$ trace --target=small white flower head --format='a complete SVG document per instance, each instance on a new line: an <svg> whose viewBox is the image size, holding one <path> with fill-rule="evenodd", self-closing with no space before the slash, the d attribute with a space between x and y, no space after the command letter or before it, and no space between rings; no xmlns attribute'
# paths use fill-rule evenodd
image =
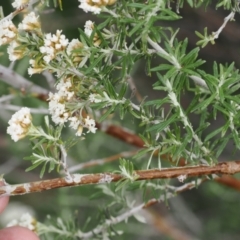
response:
<svg viewBox="0 0 240 240"><path fill-rule="evenodd" d="M69 103L74 98L75 94L73 90L72 80L71 77L63 77L58 83L56 87L58 91L58 92L54 94L50 92L49 95L49 109L50 113L52 116L52 120L57 124L63 124L68 121L71 116L71 115L70 111L66 108L66 103ZM73 117L72 121L76 120Z"/></svg>
<svg viewBox="0 0 240 240"><path fill-rule="evenodd" d="M36 223L37 223L35 219L28 213L24 213L20 218L19 220L13 219L15 220L13 220L7 224L7 227L16 226L21 226L27 228L32 231L36 231Z"/></svg>
<svg viewBox="0 0 240 240"><path fill-rule="evenodd" d="M28 73L30 76L34 74L40 73L44 71L44 66L40 64L35 60L34 59L30 59L29 62L29 64L33 67L29 67L28 69Z"/></svg>
<svg viewBox="0 0 240 240"><path fill-rule="evenodd" d="M66 36L60 33L63 31L57 30L56 34L46 34L44 41L44 46L41 46L39 51L45 55L43 58L46 63L48 63L56 57L57 53L63 51L67 47L69 40L65 37Z"/></svg>
<svg viewBox="0 0 240 240"><path fill-rule="evenodd" d="M88 20L88 22L87 20L84 26L84 31L87 36L90 37L94 28L94 23L92 21ZM93 38L93 42L94 46L99 46L101 44L101 40L97 34L98 33L95 33Z"/></svg>
<svg viewBox="0 0 240 240"><path fill-rule="evenodd" d="M0 46L6 44L7 44L13 41L17 36L17 29L11 20L2 20L0 24Z"/></svg>
<svg viewBox="0 0 240 240"><path fill-rule="evenodd" d="M19 30L30 31L34 30L39 31L41 29L41 25L38 19L39 17L40 16L36 16L34 12L32 12L30 13L24 17L23 21L18 26Z"/></svg>
<svg viewBox="0 0 240 240"><path fill-rule="evenodd" d="M50 92L49 95L49 111L52 117L53 122L54 122L57 124L63 124L68 121L68 119L70 116L66 108L65 103L66 102L64 98L63 98L57 93L54 94Z"/></svg>
<svg viewBox="0 0 240 240"><path fill-rule="evenodd" d="M99 14L101 11L101 7L96 4L92 3L94 2L90 0L79 0L80 3L79 8L83 9L83 11L87 12L91 12L95 14Z"/></svg>
<svg viewBox="0 0 240 240"><path fill-rule="evenodd" d="M94 119L92 119L88 116L85 118L82 117L82 116L75 113L76 115L72 117L69 118L70 123L69 127L70 127L75 130L77 130L75 134L77 136L81 136L83 132L83 129L86 128L88 129L87 133L91 132L94 133L96 132L97 128L95 127L96 123L95 123Z"/></svg>
<svg viewBox="0 0 240 240"><path fill-rule="evenodd" d="M56 88L58 90L58 94L63 98L64 98L68 101L73 98L73 97L75 94L74 90L73 92L72 89L73 91L73 86L71 80L71 78L63 78L65 79L61 79L57 85Z"/></svg>
<svg viewBox="0 0 240 240"><path fill-rule="evenodd" d="M18 9L24 6L24 5L29 3L29 0L15 0L12 4L13 7L17 9Z"/></svg>
<svg viewBox="0 0 240 240"><path fill-rule="evenodd" d="M96 124L94 119L90 119L90 118L88 115L87 118L84 118L84 127L88 128L89 131L88 132L96 133L97 128L95 126Z"/></svg>
<svg viewBox="0 0 240 240"><path fill-rule="evenodd" d="M77 130L79 126L81 123L77 117L75 116L69 118L70 123L69 127L74 128L72 129Z"/></svg>
<svg viewBox="0 0 240 240"><path fill-rule="evenodd" d="M81 42L77 39L73 39L69 44L66 50L66 51L69 56L71 56L71 58L73 62L74 63L79 64L82 60L84 56L85 55L80 52L74 52L74 50L81 49L83 49L84 46L82 42Z"/></svg>
<svg viewBox="0 0 240 240"><path fill-rule="evenodd" d="M83 131L83 127L81 122L78 117L74 116L72 117L71 117L68 119L70 122L69 128L70 127L75 130L77 130L75 134L77 136L81 136Z"/></svg>
<svg viewBox="0 0 240 240"><path fill-rule="evenodd" d="M84 10L82 11L89 12L93 12L95 14L99 14L101 11L101 7L103 7L108 5L112 5L117 1L115 0L78 0L80 3L79 8L81 8Z"/></svg>
<svg viewBox="0 0 240 240"><path fill-rule="evenodd" d="M94 23L90 20L86 21L86 22L84 26L84 31L87 36L90 37L94 28Z"/></svg>
<svg viewBox="0 0 240 240"><path fill-rule="evenodd" d="M25 49L27 48L21 46L21 44L16 41L12 41L8 47L7 50L9 56L9 60L11 61L15 61L24 57L25 53Z"/></svg>
<svg viewBox="0 0 240 240"><path fill-rule="evenodd" d="M35 72L34 68L29 67L28 69L28 73L31 77L34 73L35 74L39 72Z"/></svg>
<svg viewBox="0 0 240 240"><path fill-rule="evenodd" d="M72 40L68 45L67 50L66 50L68 55L71 55L73 50L80 49L78 48L83 48L83 43L82 43L77 39L72 39Z"/></svg>
<svg viewBox="0 0 240 240"><path fill-rule="evenodd" d="M26 107L24 107L19 110L19 111L12 115L12 118L8 121L9 127L7 128L7 132L15 142L25 137L27 134L31 125L32 121L32 117L30 113L30 109Z"/></svg>

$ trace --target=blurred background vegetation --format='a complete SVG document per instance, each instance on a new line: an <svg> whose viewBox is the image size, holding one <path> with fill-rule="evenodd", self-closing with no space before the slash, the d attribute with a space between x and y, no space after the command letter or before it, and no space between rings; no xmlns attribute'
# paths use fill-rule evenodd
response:
<svg viewBox="0 0 240 240"><path fill-rule="evenodd" d="M113 228L125 231L124 239L174 239L178 240L193 239L205 239L234 240L240 239L240 192L213 181L202 184L199 189L188 191L172 199L167 203L162 203L143 211L147 224L142 224L133 218L126 223L119 224ZM74 217L81 228L88 217L92 217L92 223L88 226L89 230L110 215L114 214L114 209L106 207L113 200L105 195L89 200L92 195L99 191L97 186L89 186L60 189L21 196L12 197L8 211L0 217L1 225L5 225L8 218L14 216L11 210L15 207L23 210L25 205L32 210L39 221L44 221L47 215L60 216L64 219ZM5 179L12 184L39 180L39 169L26 173L25 170L30 164L22 159L31 154L30 142L26 139L14 143L6 133L7 123L13 112L1 108L0 117L1 124L0 131L0 149L1 153L0 174L5 174ZM221 25L229 12L221 9L216 10L214 6L205 8L192 9L186 3L180 11L182 19L175 22L171 22L171 26L176 29L180 28L178 35L178 40L189 39L189 50L194 48L198 40L195 31L203 32L204 27L208 27L208 32L216 31ZM64 34L70 39L79 37L78 28L83 28L86 20L92 20L97 24L102 20L91 14L87 14L78 8L78 1L69 1L63 0L63 11L52 6L41 14L42 27L44 32L54 32L58 29L62 29ZM95 159L104 158L126 151L138 149L99 130L96 134L88 134L85 139L73 147L69 153L69 166ZM200 50L200 58L206 60L205 71L212 73L212 67L214 60L221 64L235 62L236 69L240 67L240 26L240 16L236 13L235 22L229 22L214 45L210 45ZM145 61L141 60L137 63L132 74L133 79L141 96L147 96L147 100L159 98L158 93L152 90L152 85L156 80L155 76L150 77L146 75ZM33 107L47 107L47 103L26 95L20 91L0 81L0 95L6 95L12 92L16 93L16 98L11 102L15 105ZM13 70L36 84L49 88L45 76L39 75L29 77L27 71L29 59L25 58L14 63ZM127 116L123 121L119 120L117 114L108 120L113 123L130 129L137 134L141 133L141 129L136 121ZM104 165L83 169L81 173L112 171L118 169L119 161L114 161ZM226 161L239 158L231 154L235 146L229 144L227 149L222 155L220 160ZM6 47L2 46L0 50L0 64L6 66L10 65L6 51ZM11 1L1 1L5 16L12 12ZM34 115L33 120L36 125L41 125L43 121L43 115ZM44 179L60 176L57 173L45 174ZM63 131L65 138L74 132L67 128ZM138 193L131 193L139 202L143 197ZM22 14L13 19L16 24L21 20ZM191 96L186 95L183 100L187 104ZM165 22L159 22L159 26L169 24ZM123 239L123 236L117 236L113 239ZM160 63L154 61L154 65ZM136 169L138 163L134 163Z"/></svg>

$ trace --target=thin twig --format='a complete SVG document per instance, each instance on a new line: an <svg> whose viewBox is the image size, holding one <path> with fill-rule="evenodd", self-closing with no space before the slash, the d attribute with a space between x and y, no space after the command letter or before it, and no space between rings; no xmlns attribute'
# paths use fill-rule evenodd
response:
<svg viewBox="0 0 240 240"><path fill-rule="evenodd" d="M149 214L144 213L144 215L149 221L154 227L156 229L161 233L173 240L191 240L195 238L192 236L191 236L175 225L172 220L171 220L164 214L158 213L160 212L153 210L155 209L149 209Z"/></svg>
<svg viewBox="0 0 240 240"><path fill-rule="evenodd" d="M96 159L92 160L82 163L79 164L68 168L68 171L72 173L83 169L86 168L98 165L103 165L103 164L117 160L122 157L129 157L135 154L138 151L127 151L118 154L112 155L112 156L100 159Z"/></svg>
<svg viewBox="0 0 240 240"><path fill-rule="evenodd" d="M33 5L38 2L40 1L38 0L30 0L29 3L25 4L20 8L15 10L15 11L11 13L7 16L0 20L0 24L2 24L3 21L4 23L4 21L13 19L14 17L25 9L32 6Z"/></svg>
<svg viewBox="0 0 240 240"><path fill-rule="evenodd" d="M237 179L231 176L227 175L225 175L221 176L222 177L216 179L217 182L222 184L223 185L230 187L236 190L240 191L240 183L239 179Z"/></svg>
<svg viewBox="0 0 240 240"><path fill-rule="evenodd" d="M7 95L3 95L1 98L0 96L0 103L7 101L8 101L15 98L15 96L11 94Z"/></svg>
<svg viewBox="0 0 240 240"><path fill-rule="evenodd" d="M54 86L56 82L55 78L54 78L53 74L48 71L43 71L42 74L46 79L46 80L51 91L53 92L55 91L55 87Z"/></svg>
<svg viewBox="0 0 240 240"><path fill-rule="evenodd" d="M130 76L128 76L127 79L127 81L132 92L132 95L135 96L136 96L136 98L139 103L142 102L143 98L139 92L136 86L132 77Z"/></svg>
<svg viewBox="0 0 240 240"><path fill-rule="evenodd" d="M177 193L188 190L200 185L203 181L206 181L203 179L198 179L198 181L193 181L175 189L175 192L173 193L168 192L165 196L162 195L159 199L155 199L155 198L150 200L146 203L145 204L143 203L137 206L130 209L124 213L116 217L113 217L108 220L103 224L98 226L94 229L86 233L78 232L74 235L84 239L88 239L103 232L109 227L113 225L115 225L125 220L125 221L130 217L134 215L141 210L147 208L160 202L162 202L166 200L176 196Z"/></svg>
<svg viewBox="0 0 240 240"><path fill-rule="evenodd" d="M8 104L0 104L0 108L3 109L5 109L13 111L17 111L21 109L22 107L23 106L19 106ZM29 108L31 112L31 113L40 114L49 114L49 110L44 108Z"/></svg>
<svg viewBox="0 0 240 240"><path fill-rule="evenodd" d="M48 94L48 90L45 89L29 81L20 75L8 68L3 66L4 65L0 65L0 80L14 87L15 88L21 89L23 88L28 91L34 92L36 93L45 95Z"/></svg>

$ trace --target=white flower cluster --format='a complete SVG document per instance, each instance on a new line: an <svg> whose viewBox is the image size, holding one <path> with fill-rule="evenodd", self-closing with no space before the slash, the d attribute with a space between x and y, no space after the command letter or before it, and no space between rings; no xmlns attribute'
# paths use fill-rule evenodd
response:
<svg viewBox="0 0 240 240"><path fill-rule="evenodd" d="M83 9L86 12L93 12L95 14L99 14L101 12L101 8L105 6L114 4L117 1L115 0L78 0L80 3L79 8Z"/></svg>
<svg viewBox="0 0 240 240"><path fill-rule="evenodd" d="M14 61L23 57L25 53L26 47L17 40L18 31L21 30L28 31L30 30L41 31L40 24L37 17L34 12L32 12L25 16L25 17L22 22L18 26L18 30L11 20L2 20L0 23L0 46L4 44L9 44L7 51L9 56L10 61ZM21 48L16 49L16 48L21 46ZM16 2L16 4L19 3L20 5L20 2Z"/></svg>
<svg viewBox="0 0 240 240"><path fill-rule="evenodd" d="M79 136L83 135L82 134L83 127L87 128L88 130L88 132L86 133L93 132L91 133L96 133L97 128L95 127L96 125L95 121L88 116L87 117L80 120L75 116L74 116L70 118L69 117L70 124L69 126L75 130L77 130L76 134L74 135Z"/></svg>
<svg viewBox="0 0 240 240"><path fill-rule="evenodd" d="M36 231L36 220L28 213L26 213L22 215L19 220L13 219L15 220L13 220L7 224L7 227L16 226L20 226L25 227L32 231Z"/></svg>
<svg viewBox="0 0 240 240"><path fill-rule="evenodd" d="M12 4L13 7L17 9L21 8L22 6L30 2L28 1L30 0L15 0Z"/></svg>
<svg viewBox="0 0 240 240"><path fill-rule="evenodd" d="M75 130L77 130L76 135L77 136L81 136L83 128L83 127L87 128L89 133L90 132L95 133L97 128L95 126L95 121L88 116L85 118L80 115L76 112L74 114L67 108L67 104L74 103L75 99L75 94L73 90L72 91L73 86L71 80L71 78L64 78L66 79L61 79L59 83L57 84L56 88L58 92L54 94L50 92L49 95L49 110L52 117L52 120L57 124L63 124L69 121L70 125L69 126Z"/></svg>
<svg viewBox="0 0 240 240"><path fill-rule="evenodd" d="M86 22L84 26L84 31L87 36L90 37L92 33L94 27L94 23L90 20L86 21Z"/></svg>
<svg viewBox="0 0 240 240"><path fill-rule="evenodd" d="M36 16L34 12L32 12L30 13L24 17L23 21L18 25L18 29L21 30L28 31L36 29L38 29L36 30L40 29L41 26L39 20L38 21L39 16Z"/></svg>
<svg viewBox="0 0 240 240"><path fill-rule="evenodd" d="M84 120L83 127L84 127L88 128L88 132L90 132L95 133L97 129L95 126L96 124L93 118L92 120L88 115L86 119L85 117Z"/></svg>
<svg viewBox="0 0 240 240"><path fill-rule="evenodd" d="M81 62L84 56L84 54L83 54L78 51L79 52L73 51L76 50L83 49L84 47L83 43L81 42L77 39L71 39L73 40L69 43L67 48L66 51L69 56L71 56L72 62L76 64L77 65Z"/></svg>
<svg viewBox="0 0 240 240"><path fill-rule="evenodd" d="M46 55L43 58L46 63L48 63L53 59L56 57L57 53L63 51L66 47L68 44L68 39L66 39L65 35L62 35L61 32L62 32L61 30L57 30L56 34L46 34L44 41L44 46L41 46L40 48L40 52Z"/></svg>
<svg viewBox="0 0 240 240"><path fill-rule="evenodd" d="M16 38L17 33L17 29L11 20L2 20L0 24L0 46L6 44L10 43L12 41Z"/></svg>
<svg viewBox="0 0 240 240"><path fill-rule="evenodd" d="M12 118L8 121L9 127L7 128L7 132L15 142L25 137L26 136L31 125L32 119L32 117L30 113L30 109L26 107L24 107L19 110L19 111L12 115Z"/></svg>
<svg viewBox="0 0 240 240"><path fill-rule="evenodd" d="M60 61L63 59L57 55L66 50L66 52L71 59L73 63L79 65L85 56L85 62L89 57L80 49L84 49L84 44L77 39L74 39L69 43L68 39L63 35L61 30L57 30L55 34L48 33L50 34L43 35L41 31L41 25L38 18L33 11L25 16L22 22L18 26L18 30L11 21L1 21L0 28L0 40L2 43L10 43L8 49L7 49L11 62L21 58L26 54L27 50L24 44L21 44L21 38L18 39L18 31L37 31L37 36L43 40L43 44L39 47L39 51L43 54L43 58L29 59L30 66L27 72L31 75L36 73L40 73L45 69L51 60L55 59ZM75 135L79 136L82 134L83 128L87 128L89 132L96 133L95 121L86 114L84 110L85 103L79 105L79 100L75 95L75 91L72 79L72 76L66 76L60 80L56 87L57 91L58 92L49 94L49 110L53 121L57 124L62 124L69 122L71 127L77 131ZM31 115L28 108L24 108L14 114L9 122L9 126L7 132L15 142L26 136L31 125ZM85 31L88 36L90 36L94 27L93 22L88 20L85 25ZM14 6L18 8L27 3L27 1L14 1ZM102 5L104 6L109 2L107 1L99 2L95 0L91 1L96 2L98 6ZM97 40L97 44L101 44L97 36L93 40ZM77 104L77 111L72 107ZM60 66L64 67L64 61L62 61ZM81 51L73 51L79 49ZM87 99L87 104L90 104Z"/></svg>
<svg viewBox="0 0 240 240"><path fill-rule="evenodd" d="M62 52L66 49L67 54L71 57L73 64L77 65L81 62L85 54L79 52L74 52L74 50L84 48L84 44L77 39L73 39L69 44L69 40L63 35L61 30L57 30L55 35L50 33L43 35L42 33L39 18L34 12L30 12L30 13L26 15L21 23L16 27L11 20L4 20L0 22L0 46L4 44L9 44L8 49L7 49L10 61L14 61L22 58L26 53L27 47L25 44L21 44L22 38L18 39L18 31L32 31L37 32L37 36L38 36L44 40L43 46L40 46L39 50L43 55L43 62L42 59L37 61L33 59L30 60L31 67L27 70L30 75L37 73L40 73L44 70L46 66L51 60L56 59L58 53ZM92 21L87 21L85 25L85 31L88 36L90 36L94 26ZM101 42L96 35L93 40L95 45L99 45Z"/></svg>
<svg viewBox="0 0 240 240"><path fill-rule="evenodd" d="M41 73L44 69L44 67L39 65L40 64L37 64L36 60L30 59L29 62L29 64L32 66L28 68L28 73L30 76L37 73Z"/></svg>
<svg viewBox="0 0 240 240"><path fill-rule="evenodd" d="M20 46L20 44L16 41L12 41L9 45L7 49L8 55L9 55L9 59L10 61L14 61L18 59L21 59L22 57L22 51L16 50L14 49Z"/></svg>
<svg viewBox="0 0 240 240"><path fill-rule="evenodd" d="M74 95L74 92L69 91L71 86L72 86L71 81L64 82L64 81L65 80L61 79L57 86L57 89L60 90L60 91L54 94L50 92L49 95L49 109L50 113L52 116L52 120L57 124L63 124L68 121L68 117L69 118L71 114L66 108L66 102L69 102L70 98Z"/></svg>

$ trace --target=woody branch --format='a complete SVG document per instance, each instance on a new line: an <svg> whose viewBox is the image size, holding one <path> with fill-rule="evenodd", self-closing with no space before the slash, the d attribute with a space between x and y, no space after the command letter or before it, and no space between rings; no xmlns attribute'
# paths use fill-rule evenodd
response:
<svg viewBox="0 0 240 240"><path fill-rule="evenodd" d="M126 180L125 176L120 174L106 173L96 173L94 174L75 174L71 175L71 178L67 177L58 178L40 181L35 182L12 185L6 185L0 187L0 196L10 196L27 194L28 193L39 192L52 189L64 187L78 186L83 185L104 183L117 182L121 180ZM240 161L232 161L230 162L223 162L218 164L214 166L203 166L185 167L160 169L142 170L135 172L138 181L139 180L165 179L168 178L177 178L181 176L192 177L208 175L215 174L234 174L240 172Z"/></svg>

